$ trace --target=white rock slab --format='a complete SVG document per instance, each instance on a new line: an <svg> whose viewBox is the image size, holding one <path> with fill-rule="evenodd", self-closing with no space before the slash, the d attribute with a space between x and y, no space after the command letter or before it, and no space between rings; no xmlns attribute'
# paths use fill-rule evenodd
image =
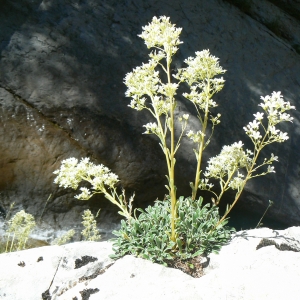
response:
<svg viewBox="0 0 300 300"><path fill-rule="evenodd" d="M205 276L196 279L175 269L165 267L140 258L126 256L118 260L113 264L109 256L112 252L111 244L107 242L81 242L59 247L55 246L39 248L7 254L0 255L1 272L0 277L0 299L19 300L28 300L42 299L42 293L48 290L48 299L45 293L43 299L52 300L104 300L140 300L167 299L178 300L265 300L300 299L300 254L298 250L300 246L300 227L293 227L283 231L278 231L265 228L238 232L233 237L230 243L222 248L219 254L209 254L209 265L205 270ZM18 264L24 261L24 266Z"/></svg>
<svg viewBox="0 0 300 300"><path fill-rule="evenodd" d="M15 300L42 300L42 294L49 289L53 293L59 293L64 289L68 289L77 284L77 280L83 276L88 275L99 268L103 268L113 262L108 256L112 253L111 243L107 242L78 242L61 246L50 246L9 253L0 255L0 264L1 268L0 277L0 299ZM76 260L81 260L84 255L98 259L88 263L80 268L74 269Z"/></svg>

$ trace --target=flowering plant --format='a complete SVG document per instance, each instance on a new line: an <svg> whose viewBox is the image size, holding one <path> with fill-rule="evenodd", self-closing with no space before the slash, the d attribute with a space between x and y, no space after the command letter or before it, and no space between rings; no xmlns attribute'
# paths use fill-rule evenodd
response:
<svg viewBox="0 0 300 300"><path fill-rule="evenodd" d="M197 111L198 118L202 126L201 130L195 133L191 130L186 134L198 146L194 150L197 160L197 166L195 178L195 182L191 183L192 191L192 198L195 199L197 191L199 187L200 175L200 169L203 151L210 141L210 137L205 140L205 134L209 119L212 121L212 128L219 123L220 114L214 117L210 110L218 105L212 100L212 96L223 88L224 82L223 78L215 78L216 76L225 72L219 65L217 58L211 55L208 50L197 52L195 57L190 57L184 61L189 66L179 70L173 77L178 80L178 83L172 83L171 68L172 57L177 51L179 46L182 42L178 39L182 29L176 27L170 23L169 18L164 16L159 18L154 17L151 23L147 26L143 27L144 30L140 37L144 39L148 48L156 48L149 55L150 59L148 63L136 68L125 76L125 84L127 87L126 96L132 97L130 107L139 111L146 108L154 117L156 121L144 125L146 134L154 134L159 138L161 147L165 155L168 169L168 183L167 187L171 201L171 239L174 243L176 239L176 226L177 212L176 205L177 201L174 169L176 161L175 157L188 122L189 115L185 114L178 119L181 123L181 133L178 139L176 140L174 127L175 123L174 113L176 108L176 102L175 97L180 82L185 82L191 86L191 93L185 93L182 95L193 103ZM160 74L159 69L166 74L167 82L163 82L159 76ZM170 142L166 142L169 138Z"/></svg>
<svg viewBox="0 0 300 300"><path fill-rule="evenodd" d="M215 241L220 246L228 237L228 231L222 232L223 241L212 238L211 234L226 225L226 217L238 200L248 180L260 176L274 172L273 162L279 160L273 153L261 163L257 164L258 158L263 148L272 143L277 142L281 143L288 139L288 134L277 128L278 123L294 120L286 111L296 108L284 101L280 92L273 92L270 96L260 97L263 101L260 105L264 111L254 114L255 119L243 128L253 143L253 150L244 149L241 141L223 147L220 154L210 159L205 172L201 173L202 156L205 149L209 144L215 128L220 122L221 113L213 113L218 104L211 98L223 88L225 80L220 75L226 72L219 64L219 59L210 54L209 50L197 51L194 57L189 57L184 61L187 66L178 70L175 74L171 75L171 64L181 42L179 38L182 29L171 24L168 17L153 18L151 23L143 27L143 32L139 36L144 40L147 47L155 49L149 53L149 61L134 69L126 75L124 82L127 87L126 96L131 98L130 107L138 111L147 109L153 117L155 122L150 122L144 125L146 134L153 134L157 136L166 160L168 172L168 183L166 187L169 193L167 197L168 205L158 204L154 210L149 209L145 212L140 210L141 214L138 219L134 218L131 223L122 222L122 231L116 234L119 238L116 244L122 254L129 252L137 254L142 248L152 246L148 243L151 239L154 248L151 255L148 249L144 254L152 257L159 254L162 261L177 251L182 254L182 249L195 249L185 251L196 251L194 245L187 236L185 232L196 224L197 228L208 231L208 244ZM117 193L116 186L119 178L103 165L96 166L86 158L79 161L73 157L62 162L61 169L54 172L57 176L54 182L64 187L71 187L76 189L81 181L88 181L91 185L91 189L82 186L81 193L75 197L84 201L97 193L103 193L107 199L118 206L122 215L131 220L132 203L133 198L127 203L124 190L121 196ZM196 167L195 180L190 183L192 194L191 198L177 200L175 180L175 173L176 155L185 134L195 145ZM184 97L194 105L200 128L197 132L190 130L186 132L190 115L184 114L177 118L181 125L181 130L178 136L175 135L175 113L177 104L176 99L178 88L182 82L189 86L189 92L183 93ZM203 212L207 213L207 207L201 208L202 202L201 197L196 200L198 189L212 192L214 196L212 212L214 216L208 226L202 216ZM220 220L215 216L216 208L224 194L229 188L237 191L233 202ZM170 228L163 232L164 240L163 244L158 243L156 227L151 225L152 231L149 230L150 223L156 219L158 224L170 222ZM198 214L190 221L186 223L182 207L184 202L190 207L194 207ZM212 191L213 185L211 179L219 181L220 193ZM194 241L198 241L196 235L201 234L197 231L193 236ZM207 130L210 125L211 133L207 136ZM201 243L206 243L206 237Z"/></svg>
<svg viewBox="0 0 300 300"><path fill-rule="evenodd" d="M185 114L178 119L182 124L182 131L177 141L175 141L174 128L174 113L176 106L175 96L180 82L186 82L190 87L190 92L182 95L194 104L201 127L197 132L190 130L185 134L197 145L194 150L197 161L195 180L190 184L192 189L192 199L195 199L198 189L207 190L213 193L216 199L213 198L214 205L218 205L224 192L230 188L237 191L234 202L228 209L216 226L222 223L239 198L248 180L252 178L275 172L272 163L279 160L272 153L269 158L265 158L262 164L257 165L257 160L262 149L269 144L276 142L283 142L288 139L287 133L281 131L275 126L280 123L294 119L285 111L296 108L285 102L280 92L273 92L271 96L261 97L263 101L260 105L263 109L267 117L267 124L264 123L264 113L256 112L254 121L243 128L254 144L254 151L244 150L242 142L234 143L230 146L224 146L220 154L210 159L204 175L201 180L201 169L202 155L204 150L210 142L215 126L220 123L220 113L213 115L212 110L218 104L211 98L224 87L224 77L215 77L226 72L219 64L218 59L210 54L209 50L205 50L195 53L195 57L190 57L184 61L188 66L179 70L173 76L179 83L171 83L170 65L172 61L172 57L178 50L178 45L182 43L178 38L182 28L177 28L169 22L169 18L163 16L159 18L154 17L151 23L143 28L144 32L139 36L144 39L148 48L156 48L149 55L150 59L148 63L136 68L125 76L125 83L128 87L126 95L133 98L129 106L137 110L148 109L157 122L145 124L146 134L156 134L160 141L160 145L165 155L168 167L168 186L171 202L171 240L176 241L176 221L177 217L176 204L177 200L174 171L176 152L179 148L181 139L186 128L189 116ZM212 190L213 184L209 182L210 178L218 179L221 190L219 194ZM160 72L155 70L159 67L167 74L167 82L163 83L159 76ZM212 127L210 136L206 137L206 132L209 120ZM168 132L170 136L170 144L167 143L167 136ZM267 170L261 171L261 167L268 165ZM246 177L242 173L242 168L246 169ZM165 65L161 62L165 58Z"/></svg>
<svg viewBox="0 0 300 300"><path fill-rule="evenodd" d="M105 197L114 204L118 206L120 210L118 213L130 220L131 216L132 204L134 195L130 198L129 203L127 203L124 190L122 194L118 194L116 190L116 184L119 180L117 175L113 173L106 167L102 165L95 165L87 158L82 158L80 162L75 158L70 158L63 161L60 169L53 172L58 175L53 182L56 183L65 188L72 188L76 190L82 181L86 181L90 183L91 187L92 188L80 187L81 193L74 197L80 200L88 200L95 194L104 194Z"/></svg>
<svg viewBox="0 0 300 300"><path fill-rule="evenodd" d="M27 213L23 210L21 210L12 217L8 222L8 229L6 230L7 238L6 247L5 252L11 252L14 250L18 251L21 250L25 249L26 244L30 234L36 225L34 218L32 215Z"/></svg>

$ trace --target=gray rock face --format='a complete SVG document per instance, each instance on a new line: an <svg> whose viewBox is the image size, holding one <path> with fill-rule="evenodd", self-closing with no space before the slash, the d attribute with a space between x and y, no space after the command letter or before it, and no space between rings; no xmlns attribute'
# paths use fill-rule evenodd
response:
<svg viewBox="0 0 300 300"><path fill-rule="evenodd" d="M228 245L223 246L219 254L210 254L202 277L194 278L176 269L165 267L140 258L126 256L114 262L108 257L112 252L111 244L107 242L82 242L59 246L44 247L0 255L0 265L7 271L0 274L0 295L1 299L23 300L24 298L33 300L38 299L57 299L61 300L78 299L105 299L109 300L126 299L155 299L172 300L242 299L246 300L259 299L270 299L277 300L284 299L287 294L290 299L298 299L300 291L299 282L300 272L299 268L300 260L300 227L292 227L285 230L273 230L266 228L238 232L234 234ZM287 248L278 249L275 245L266 245L259 247L261 240L272 240L276 244L285 244ZM298 251L286 249L289 247L298 247Z"/></svg>
<svg viewBox="0 0 300 300"><path fill-rule="evenodd" d="M112 209L105 200L98 198L86 203L73 200L73 192L59 189L53 183L53 171L58 169L62 160L71 156L78 157L89 156L97 163L103 163L119 175L122 185L130 195L135 189L137 205L163 197L166 192L164 187L166 170L163 156L155 138L143 135L142 125L152 119L147 113L134 111L127 107L129 100L125 98L123 79L126 73L147 60L147 50L141 39L136 36L154 16L167 15L178 26L183 28L182 39L184 43L174 61L175 67L181 67L184 59L198 51L209 48L212 54L220 58L220 63L227 71L225 89L215 98L219 105L216 111L222 113L222 121L206 154L205 159L217 154L223 145L243 140L248 147L249 143L241 128L253 119L252 113L257 112L260 96L270 94L274 90L281 90L286 100L297 106L300 89L299 74L300 62L299 55L288 41L280 38L265 26L226 1L173 1L171 6L168 1L100 1L46 1L37 0L33 1L2 1L0 16L0 123L0 178L1 206L7 210L12 200L16 202L16 210L22 208L38 217L42 211L49 194L53 194L45 209L44 219L50 224L59 220L70 225L76 223L83 209L88 206L107 206L107 216ZM279 156L280 161L276 166L276 174L256 179L248 184L241 200L240 208L262 213L270 198L275 204L267 215L286 224L300 224L299 175L299 112L293 112L294 124L285 126L291 138L286 143L270 147L269 151ZM189 181L193 179L195 158L189 142L184 139L179 154L177 168L177 178L178 194L190 195ZM180 99L179 108L182 112L195 113L185 99ZM189 126L196 129L196 121ZM295 35L293 41L299 38Z"/></svg>

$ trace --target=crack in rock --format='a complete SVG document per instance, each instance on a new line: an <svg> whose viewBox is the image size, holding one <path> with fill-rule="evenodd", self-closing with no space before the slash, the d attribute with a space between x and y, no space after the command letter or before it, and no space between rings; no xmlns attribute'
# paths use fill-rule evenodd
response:
<svg viewBox="0 0 300 300"><path fill-rule="evenodd" d="M114 264L115 263L112 263L106 266L107 267L97 269L94 273L88 276L83 276L79 278L79 282L81 282L93 279L100 275L104 274L108 268Z"/></svg>

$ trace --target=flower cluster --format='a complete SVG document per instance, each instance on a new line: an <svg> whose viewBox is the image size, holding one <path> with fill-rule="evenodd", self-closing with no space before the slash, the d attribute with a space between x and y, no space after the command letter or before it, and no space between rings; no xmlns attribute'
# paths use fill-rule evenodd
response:
<svg viewBox="0 0 300 300"><path fill-rule="evenodd" d="M165 52L170 55L174 55L178 49L178 45L182 43L179 39L179 36L183 28L177 28L172 24L170 23L169 18L170 17L162 16L158 18L153 16L152 22L148 25L143 27L143 32L138 36L144 39L146 45L148 49L154 47L156 47L160 49L163 48ZM161 50L158 54L154 53L153 52L152 56L156 56L159 61L161 59L165 56Z"/></svg>
<svg viewBox="0 0 300 300"><path fill-rule="evenodd" d="M211 190L211 187L212 189L214 185L211 183L210 183L208 178L203 178L205 179L201 179L199 185L199 189L204 190Z"/></svg>
<svg viewBox="0 0 300 300"><path fill-rule="evenodd" d="M251 162L251 158L250 156L252 153L249 149L246 153L243 149L243 144L240 140L238 143L234 143L229 146L224 146L220 154L212 158L208 161L208 165L204 174L205 177L218 178L234 173L238 168L247 167Z"/></svg>
<svg viewBox="0 0 300 300"><path fill-rule="evenodd" d="M220 119L221 115L219 112L216 117L211 116L211 121L213 125L213 126L217 125L221 122Z"/></svg>
<svg viewBox="0 0 300 300"><path fill-rule="evenodd" d="M65 188L70 188L77 189L80 182L85 180L90 183L94 191L92 192L88 189L84 187L80 188L81 194L77 195L76 198L82 200L88 200L96 191L105 193L105 185L112 189L119 180L117 175L111 172L108 168L103 165L96 165L90 162L89 158L82 158L80 162L75 158L70 158L63 161L60 169L54 172L57 176L54 181L57 184Z"/></svg>
<svg viewBox="0 0 300 300"><path fill-rule="evenodd" d="M161 84L158 91L160 93L168 98L171 98L176 95L176 91L177 91L179 85L175 83L167 83L165 84Z"/></svg>
<svg viewBox="0 0 300 300"><path fill-rule="evenodd" d="M142 126L146 128L146 131L143 133L148 134L154 134L159 135L160 133L159 134L159 129L157 125L157 123L151 122L145 125Z"/></svg>
<svg viewBox="0 0 300 300"><path fill-rule="evenodd" d="M189 57L183 61L189 66L186 68L180 69L177 75L174 76L179 79L178 80L187 82L190 86L195 83L199 83L204 81L209 80L220 74L227 72L219 64L219 59L216 57L210 54L209 50L205 50L194 53L197 55L194 57ZM215 82L216 89L220 89L216 87L223 87L224 81L222 77Z"/></svg>
<svg viewBox="0 0 300 300"><path fill-rule="evenodd" d="M195 85L190 87L190 93L183 93L183 96L196 105L202 110L205 110L207 104L209 108L213 108L217 106L217 104L213 99L212 101L210 93L207 93L207 88L206 90L204 84L200 83L202 84ZM200 92L199 90L200 87Z"/></svg>
<svg viewBox="0 0 300 300"><path fill-rule="evenodd" d="M290 105L290 102L285 102L280 92L273 92L272 94L264 97L262 96L263 103L259 104L264 110L267 116L268 121L268 125L266 128L263 123L264 113L257 112L254 116L255 117L254 121L249 123L244 129L246 133L256 145L262 143L262 146L275 142L283 142L289 138L286 132L283 132L275 127L279 123L286 121L292 122L293 118L288 114L285 111L292 109L295 109L295 107ZM265 131L264 138L261 133L260 128L261 128Z"/></svg>
<svg viewBox="0 0 300 300"><path fill-rule="evenodd" d="M197 133L193 132L195 131L189 130L186 135L189 139L191 139L194 143L198 143L198 144L202 142L204 136L202 132L200 131L195 132Z"/></svg>
<svg viewBox="0 0 300 300"><path fill-rule="evenodd" d="M131 210L127 211L132 207L127 207L127 203L125 197L125 193L123 190L123 195L119 195L116 190L116 185L119 181L118 176L110 171L110 169L101 164L100 165L96 165L90 162L89 158L82 158L80 162L74 158L70 158L63 161L60 169L53 173L58 175L53 182L65 188L70 188L77 189L80 182L85 181L89 182L91 185L91 189L84 187L80 187L81 193L74 197L80 200L87 200L97 193L103 193L106 198L121 209L119 213L127 218L131 218Z"/></svg>
<svg viewBox="0 0 300 300"><path fill-rule="evenodd" d="M178 118L179 122L185 121L186 122L187 122L189 118L189 114L183 114L182 116Z"/></svg>
<svg viewBox="0 0 300 300"><path fill-rule="evenodd" d="M26 213L23 209L13 216L8 222L8 228L7 232L13 232L17 235L21 237L21 236L28 235L35 226L35 222L34 217L30 214Z"/></svg>
<svg viewBox="0 0 300 300"><path fill-rule="evenodd" d="M148 48L157 48L157 50L149 54L150 58L149 62L137 67L131 72L127 73L124 82L127 87L126 96L132 98L129 107L139 111L143 109L148 109L157 120L157 123L149 123L143 126L146 128L145 134L155 134L159 136L163 136L163 130L162 126L158 126L160 123L159 117L163 115L169 120L169 111L175 107L174 100L179 84L170 82L164 83L160 80L159 71L156 71L156 67L160 65L164 72L168 73L169 69L169 65L171 61L171 57L175 54L181 41L178 39L181 32L181 28L177 28L172 24L170 23L169 18L163 16L158 18L154 17L149 25L143 27L143 31L140 37L144 39ZM167 62L167 66L164 66L160 61L165 58ZM149 101L149 105L147 107L147 100ZM164 125L169 125L168 121Z"/></svg>
<svg viewBox="0 0 300 300"><path fill-rule="evenodd" d="M250 156L252 152L248 150L246 153L243 149L243 144L240 140L238 143L235 143L229 146L224 146L220 154L215 157L209 158L208 165L204 174L206 178L224 179L229 180L228 185L232 188L237 189L240 185L242 181L243 175L237 172L240 168L246 167L246 169L250 165L252 160ZM237 174L234 178L232 177L237 173Z"/></svg>
<svg viewBox="0 0 300 300"><path fill-rule="evenodd" d="M240 189L242 186L244 182L244 175L238 171L237 172L236 176L232 178L232 181L231 179L228 185L228 187L234 190L240 190Z"/></svg>
<svg viewBox="0 0 300 300"><path fill-rule="evenodd" d="M157 64L154 60L150 60L149 63L144 64L140 67L136 67L132 72L127 73L125 77L124 82L128 89L125 94L128 97L133 97L129 106L134 109L139 110L146 108L145 104L146 98L142 96L147 95L151 97L157 94L159 86L160 80L158 71L154 71Z"/></svg>
<svg viewBox="0 0 300 300"><path fill-rule="evenodd" d="M284 112L291 109L295 109L295 106L291 106L289 102L285 102L283 99L283 95L282 97L281 92L273 92L270 97L269 95L268 95L264 97L262 96L263 103L259 104L266 112L270 123L275 126L277 124L283 121L288 121L292 122L293 118L288 114Z"/></svg>
<svg viewBox="0 0 300 300"><path fill-rule="evenodd" d="M170 109L170 105L171 105L170 99L161 100L164 99L160 96L154 96L152 99L152 106L158 117L162 115L166 115L167 116Z"/></svg>
<svg viewBox="0 0 300 300"><path fill-rule="evenodd" d="M258 123L256 118L253 122L249 122L249 124L243 128L248 136L254 141L263 139L262 138L262 136L259 130L260 121Z"/></svg>
<svg viewBox="0 0 300 300"><path fill-rule="evenodd" d="M216 76L227 72L219 65L218 58L210 54L209 50L204 50L196 53L196 57L190 57L184 61L189 66L186 68L178 69L178 73L173 76L181 82L187 82L191 87L191 93L185 93L182 95L192 102L197 105L203 110L205 110L206 106L213 107L217 106L216 102L211 99L214 94L218 92L223 88L225 80L221 77L222 78L213 78Z"/></svg>

